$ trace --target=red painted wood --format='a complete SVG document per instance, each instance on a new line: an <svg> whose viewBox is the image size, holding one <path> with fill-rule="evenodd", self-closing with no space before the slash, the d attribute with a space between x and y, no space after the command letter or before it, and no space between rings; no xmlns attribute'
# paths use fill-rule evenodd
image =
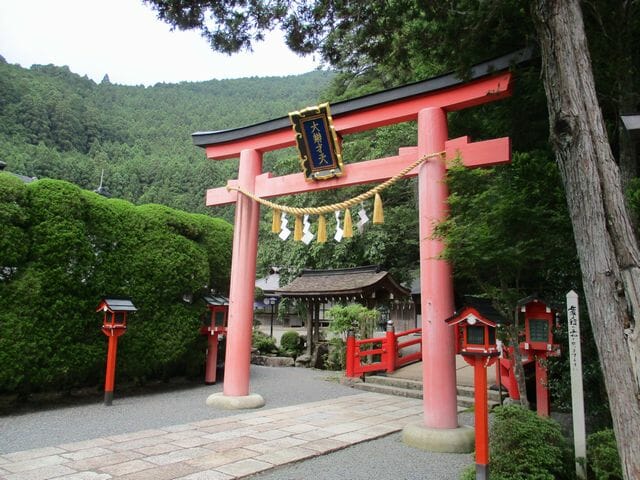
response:
<svg viewBox="0 0 640 480"><path fill-rule="evenodd" d="M548 387L548 376L547 369L545 365L546 359L546 354L535 358L536 394L536 408L538 416L545 417L550 417L550 393Z"/></svg>
<svg viewBox="0 0 640 480"><path fill-rule="evenodd" d="M262 198L268 198L291 194L338 188L362 184L385 181L394 176L417 159L417 147L404 147L399 150L399 155L390 157L366 161L345 165L345 175L328 180L310 182L306 181L302 173L273 177L271 173L265 173L256 177L254 193ZM511 156L510 139L506 137L478 142L471 142L467 136L446 141L445 145L446 157L449 164L459 155L462 159L464 165L470 167L493 166L510 162ZM234 203L237 199L237 192L223 187L208 190L206 194L206 206L214 206ZM417 168L406 174L407 178L416 176L419 172ZM229 180L228 186L237 186L237 180Z"/></svg>
<svg viewBox="0 0 640 480"><path fill-rule="evenodd" d="M420 338L408 341L402 343L398 343L398 338L408 335L421 332L421 328L417 328L396 334L388 331L386 336L369 339L357 340L352 336L347 337L346 356L346 369L345 376L351 378L359 377L364 373L378 371L392 372L399 367L422 359L422 352L418 351L407 355L399 356L401 352L402 348L422 343ZM361 359L375 354L380 354L382 358L380 362L365 364L362 363ZM361 350L360 346L380 342L380 348L373 350Z"/></svg>
<svg viewBox="0 0 640 480"><path fill-rule="evenodd" d="M423 391L424 427L435 429L458 429L455 354L456 350L454 332L447 324L445 320L455 312L452 266L442 257L445 247L444 241L434 235L436 225L448 217L448 186L446 182L446 162L437 158L432 158L420 165L417 184L418 184L421 309L422 313ZM446 112L438 108L427 108L419 112L418 121L418 155L425 155L445 149L448 136Z"/></svg>
<svg viewBox="0 0 640 480"><path fill-rule="evenodd" d="M205 380L205 384L216 384L217 370L218 342L218 332L210 332L208 339L208 347L206 357Z"/></svg>
<svg viewBox="0 0 640 480"><path fill-rule="evenodd" d="M346 345L346 370L345 375L349 378L353 378L358 376L355 371L356 349L356 340L352 333L351 335L348 335ZM359 358L358 361L359 364Z"/></svg>
<svg viewBox="0 0 640 480"><path fill-rule="evenodd" d="M494 139L470 143L469 137L460 137L446 142L447 161L450 162L459 154L462 158L463 165L470 168L477 167L488 167L510 163L511 159L511 143L509 137L505 137Z"/></svg>
<svg viewBox="0 0 640 480"><path fill-rule="evenodd" d="M207 146L205 150L207 158L215 160L223 160L233 158L237 158L242 150L253 150L261 152L265 152L295 146L295 138L292 128L287 128L257 136L249 137L241 140Z"/></svg>
<svg viewBox="0 0 640 480"><path fill-rule="evenodd" d="M487 376L485 364L485 358L479 357L474 357L474 391L475 403L474 407L475 411L475 437L476 449L475 456L477 465L489 465L489 441L488 418L487 389Z"/></svg>
<svg viewBox="0 0 640 480"><path fill-rule="evenodd" d="M423 352L419 351L399 358L397 358L396 363L397 367L400 367L410 363L416 362L422 360L422 353Z"/></svg>
<svg viewBox="0 0 640 480"><path fill-rule="evenodd" d="M417 119L418 111L430 107L440 108L448 112L459 110L499 100L511 95L511 72L502 73L480 79L473 82L395 102L373 108L351 112L333 117L335 129L339 135L345 135L393 124ZM226 143L206 146L206 158L220 160L239 157L241 150L253 150L264 152L294 146L295 140L291 127Z"/></svg>
<svg viewBox="0 0 640 480"><path fill-rule="evenodd" d="M233 243L229 300L228 323L225 358L225 377L223 385L223 394L228 397L245 396L249 395L251 344L253 322L254 282L256 271L259 213L259 204L244 196L240 196L236 205ZM239 163L239 182L248 191L254 191L254 179L260 174L262 166L262 155L255 151L243 151ZM250 278L250 288L246 288Z"/></svg>
<svg viewBox="0 0 640 480"><path fill-rule="evenodd" d="M382 356L386 361L386 372L394 372L396 368L396 362L398 353L398 349L397 340L393 328L386 331L386 341L382 348L386 353Z"/></svg>
<svg viewBox="0 0 640 480"><path fill-rule="evenodd" d="M117 348L118 335L112 335L108 337L108 343L107 362L106 366L105 387L105 393L113 393L114 389Z"/></svg>

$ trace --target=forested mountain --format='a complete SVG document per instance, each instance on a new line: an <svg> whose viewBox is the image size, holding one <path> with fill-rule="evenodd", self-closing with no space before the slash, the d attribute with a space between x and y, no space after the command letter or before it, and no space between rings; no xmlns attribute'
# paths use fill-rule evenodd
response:
<svg viewBox="0 0 640 480"><path fill-rule="evenodd" d="M87 189L96 189L104 169L104 184L113 196L138 203L158 203L193 212L205 212L204 191L214 185L221 185L234 175L235 162L214 163L205 159L203 150L192 145L191 134L196 131L225 129L267 120L316 103L332 77L330 73L319 71L297 76L192 82L173 84L160 83L151 87L112 85L107 77L99 84L71 72L69 68L50 65L35 65L28 69L8 64L0 56L0 159L7 163L7 170L24 175L67 180Z"/></svg>

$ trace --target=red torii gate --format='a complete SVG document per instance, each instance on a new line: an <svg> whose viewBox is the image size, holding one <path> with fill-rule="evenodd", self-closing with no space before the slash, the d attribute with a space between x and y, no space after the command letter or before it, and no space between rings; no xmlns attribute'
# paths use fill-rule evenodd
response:
<svg viewBox="0 0 640 480"><path fill-rule="evenodd" d="M238 179L229 181L228 186L236 186L265 198L387 180L422 156L444 151L446 158L431 157L406 176L418 176L419 196L420 269L422 304L423 388L424 424L411 431L405 430L405 442L423 448L444 451L469 451L473 449L473 430L458 426L456 392L455 349L453 332L444 321L455 312L451 266L439 257L445 245L431 236L435 226L447 216L446 162L459 156L467 167L491 166L510 162L510 141L508 137L471 143L467 137L448 140L447 113L502 99L511 94L512 76L508 69L510 65L528 59L528 52L521 51L473 67L469 81L463 82L452 74L331 105L335 129L340 136L383 126L418 119L417 147L400 148L397 156L344 165L344 176L316 182L307 182L302 173L276 177L262 171L262 153L295 145L295 138L288 117L230 130L193 133L194 144L206 148L207 158L218 160L240 157ZM224 392L209 396L206 403L224 408L255 408L265 405L262 396L249 393L251 336L258 236L259 203L233 190L223 187L207 190L206 206L236 203L231 273Z"/></svg>

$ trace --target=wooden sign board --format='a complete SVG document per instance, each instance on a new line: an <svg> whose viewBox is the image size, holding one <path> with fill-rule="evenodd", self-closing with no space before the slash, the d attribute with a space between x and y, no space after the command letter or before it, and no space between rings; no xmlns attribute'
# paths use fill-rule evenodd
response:
<svg viewBox="0 0 640 480"><path fill-rule="evenodd" d="M323 180L341 176L344 172L340 147L329 109L329 104L325 103L318 106L310 107L301 111L291 112L289 116L296 136L296 142L304 175L307 181Z"/></svg>

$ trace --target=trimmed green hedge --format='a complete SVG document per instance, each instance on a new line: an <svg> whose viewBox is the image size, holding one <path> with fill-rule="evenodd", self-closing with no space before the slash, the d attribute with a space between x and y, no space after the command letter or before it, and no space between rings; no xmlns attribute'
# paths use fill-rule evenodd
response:
<svg viewBox="0 0 640 480"><path fill-rule="evenodd" d="M559 424L552 419L540 417L534 412L515 405L511 405L494 409L490 438L490 479L495 480L569 480L573 478L574 461L569 444L562 434ZM466 470L461 477L462 480L470 480L475 478L475 466Z"/></svg>
<svg viewBox="0 0 640 480"><path fill-rule="evenodd" d="M595 480L622 480L623 476L621 464L614 433L612 429L606 429L594 433L588 436L587 441L587 455L588 467L592 475Z"/></svg>
<svg viewBox="0 0 640 480"><path fill-rule="evenodd" d="M281 337L280 342L281 349L283 354L291 357L295 359L301 354L304 349L304 342L300 335L294 330L290 330L284 332Z"/></svg>
<svg viewBox="0 0 640 480"><path fill-rule="evenodd" d="M62 181L44 180L26 184L8 174L0 174L0 393L28 394L39 391L62 391L76 387L97 385L103 381L107 342L100 330L101 318L94 310L103 296L128 296L139 310L130 317L128 333L119 342L117 381L158 379L200 371L204 356L204 343L198 332L199 316L206 309L199 299L191 305L182 301L183 295L190 294L197 300L204 289L227 290L231 255L232 229L228 222L197 214L190 214L158 205L137 206L121 200L105 198Z"/></svg>

